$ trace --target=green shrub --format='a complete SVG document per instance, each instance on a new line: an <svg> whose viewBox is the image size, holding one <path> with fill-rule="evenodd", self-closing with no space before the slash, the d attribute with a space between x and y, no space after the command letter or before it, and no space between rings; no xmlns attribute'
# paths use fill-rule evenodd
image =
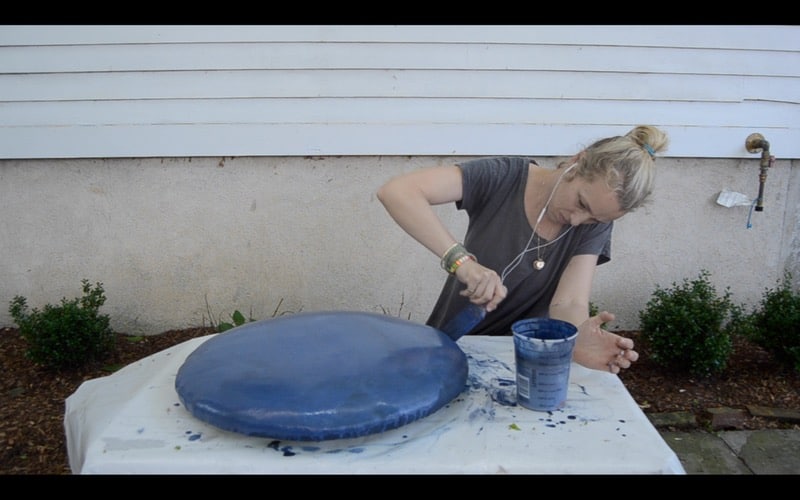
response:
<svg viewBox="0 0 800 500"><path fill-rule="evenodd" d="M236 310L232 313L230 322L226 321L220 321L216 326L217 332L221 333L242 325L248 322L256 321L255 320L250 313L252 317L248 320L239 310Z"/></svg>
<svg viewBox="0 0 800 500"><path fill-rule="evenodd" d="M776 360L800 372L800 293L792 292L791 281L791 274L787 271L782 279L775 288L769 288L764 291L760 304L748 315L743 317L740 327L744 336L773 355Z"/></svg>
<svg viewBox="0 0 800 500"><path fill-rule="evenodd" d="M40 311L34 307L29 313L26 298L18 295L10 302L9 312L19 328L21 336L28 342L26 356L34 362L48 368L64 369L81 367L90 361L100 359L112 349L116 340L116 336L109 326L109 316L99 314L98 310L105 302L104 290L101 283L97 283L94 289L88 280L82 280L84 297L70 300L63 298L60 307L48 304Z"/></svg>
<svg viewBox="0 0 800 500"><path fill-rule="evenodd" d="M641 333L654 362L663 367L689 372L693 375L703 377L720 373L725 369L732 350L732 320L740 313L740 309L731 302L728 288L721 297L709 280L710 273L703 269L695 280L684 279L682 284L673 283L671 289L657 286L646 306L639 314Z"/></svg>

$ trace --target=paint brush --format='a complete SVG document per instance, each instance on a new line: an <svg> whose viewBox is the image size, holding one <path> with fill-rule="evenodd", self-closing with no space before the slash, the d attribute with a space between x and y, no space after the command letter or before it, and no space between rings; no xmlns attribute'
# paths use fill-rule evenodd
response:
<svg viewBox="0 0 800 500"><path fill-rule="evenodd" d="M485 307L471 303L469 303L465 308L460 311L454 316L442 327L442 331L455 341L472 331L477 324L485 317L486 313Z"/></svg>

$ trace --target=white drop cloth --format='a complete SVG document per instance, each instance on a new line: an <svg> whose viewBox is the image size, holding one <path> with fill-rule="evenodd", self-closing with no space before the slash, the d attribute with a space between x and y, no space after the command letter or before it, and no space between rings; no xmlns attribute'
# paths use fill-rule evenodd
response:
<svg viewBox="0 0 800 500"><path fill-rule="evenodd" d="M572 364L568 400L564 408L550 413L534 411L513 405L515 398L513 341L511 337L464 336L457 342L469 360L468 388L450 403L429 416L393 430L357 438L316 442L292 442L250 437L218 429L193 417L181 404L174 387L176 374L186 357L212 335L188 341L145 358L109 376L86 381L66 400L65 427L70 467L74 474L531 474L685 474L679 460L645 416L617 376Z"/></svg>

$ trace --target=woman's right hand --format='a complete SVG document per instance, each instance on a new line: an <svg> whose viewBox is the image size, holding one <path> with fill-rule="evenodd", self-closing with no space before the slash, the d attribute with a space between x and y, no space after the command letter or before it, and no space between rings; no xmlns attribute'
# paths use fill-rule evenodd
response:
<svg viewBox="0 0 800 500"><path fill-rule="evenodd" d="M498 304L507 296L507 288L503 285L499 275L493 270L488 268L473 260L469 260L457 268L455 273L458 280L466 286L460 293L461 296L468 297L471 303L478 305L485 305L486 311L490 312L497 308Z"/></svg>

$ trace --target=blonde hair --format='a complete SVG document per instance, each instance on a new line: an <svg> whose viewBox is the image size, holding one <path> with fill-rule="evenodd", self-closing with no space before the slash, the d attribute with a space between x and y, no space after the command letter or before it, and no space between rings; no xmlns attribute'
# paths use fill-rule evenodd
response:
<svg viewBox="0 0 800 500"><path fill-rule="evenodd" d="M598 140L579 153L575 161L577 165L573 175L580 176L590 181L598 177L606 179L607 183L617 194L621 209L625 212L633 211L646 203L653 190L655 179L655 154L665 150L669 143L667 134L652 125L638 125L623 136L616 136Z"/></svg>

